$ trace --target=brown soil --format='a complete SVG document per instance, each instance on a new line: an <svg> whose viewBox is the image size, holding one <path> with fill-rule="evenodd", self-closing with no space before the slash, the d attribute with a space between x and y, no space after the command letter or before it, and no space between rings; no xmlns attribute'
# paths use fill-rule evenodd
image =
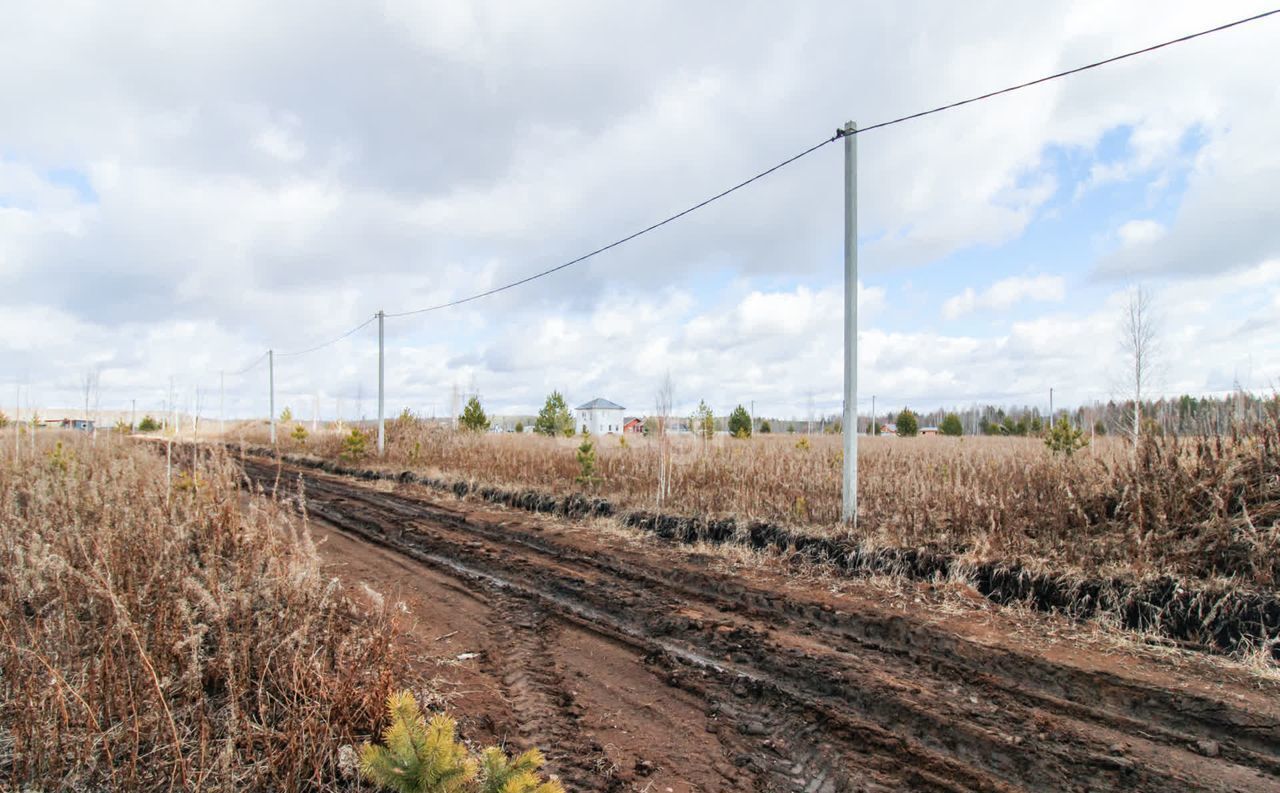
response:
<svg viewBox="0 0 1280 793"><path fill-rule="evenodd" d="M542 747L569 790L1050 790L1279 790L1280 786L1280 692L1272 685L1182 652L1136 652L1114 642L1094 641L1051 617L992 611L978 595L969 609L928 589L845 582L836 588L778 564L732 565L724 557L667 547L594 523L569 523L448 497L415 485L370 484L249 458L245 470L264 487L294 495L300 475L326 558L351 584L365 583L407 606L412 622L405 638L420 674L459 717L468 740Z"/></svg>

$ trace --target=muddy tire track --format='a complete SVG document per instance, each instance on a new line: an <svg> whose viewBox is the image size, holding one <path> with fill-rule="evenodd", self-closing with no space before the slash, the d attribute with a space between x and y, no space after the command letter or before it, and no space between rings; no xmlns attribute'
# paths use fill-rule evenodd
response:
<svg viewBox="0 0 1280 793"><path fill-rule="evenodd" d="M706 703L707 730L715 734L727 763L755 789L822 791L897 789L945 790L1077 789L1190 790L1268 790L1280 785L1280 729L1272 714L1258 713L1218 700L1082 672L1004 649L974 646L935 626L883 614L842 612L751 588L692 566L620 560L583 542L512 527L423 494L378 491L361 484L285 466L289 482L304 477L308 510L335 525L500 594L512 617L495 620L494 662L527 740L555 755L564 746L557 769L573 789L618 790L620 782L600 769L606 753L579 729L579 715L550 657L558 622L571 623L631 645L666 683L694 693ZM277 466L247 459L245 472L268 488L276 481Z"/></svg>

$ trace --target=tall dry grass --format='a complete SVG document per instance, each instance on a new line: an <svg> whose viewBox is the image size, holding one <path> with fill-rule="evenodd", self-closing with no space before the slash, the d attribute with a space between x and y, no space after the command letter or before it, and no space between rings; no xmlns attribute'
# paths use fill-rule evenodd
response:
<svg viewBox="0 0 1280 793"><path fill-rule="evenodd" d="M400 662L393 649L394 621L386 605L357 601L324 574L304 524L281 505L244 498L235 467L216 455L192 472L189 461L167 490L164 455L107 437L89 441L64 434L16 457L11 446L0 452L0 788L29 785L42 789L268 790L329 789L339 780L337 748L365 737L378 724Z"/></svg>
<svg viewBox="0 0 1280 793"><path fill-rule="evenodd" d="M673 438L668 494L657 503L660 446L650 438L598 437L594 492L622 508L769 522L824 533L850 534L878 546L928 547L981 560L997 559L1085 575L1176 575L1203 578L1230 578L1242 584L1280 586L1280 418L1275 413L1249 434L1212 438L1156 437L1142 442L1136 462L1131 443L1101 436L1089 448L1069 458L1052 454L1039 439L982 437L861 438L859 444L859 524L856 531L840 524L842 452L839 436L768 435L742 440L721 436L707 443L687 436ZM507 434L471 434L402 419L388 422L386 458L366 455L365 463L407 467L439 476L516 489L530 488L560 494L582 490L575 451L580 439ZM298 444L281 431L281 448L335 458L343 453L341 432L321 432ZM250 429L245 439L265 443L264 431Z"/></svg>

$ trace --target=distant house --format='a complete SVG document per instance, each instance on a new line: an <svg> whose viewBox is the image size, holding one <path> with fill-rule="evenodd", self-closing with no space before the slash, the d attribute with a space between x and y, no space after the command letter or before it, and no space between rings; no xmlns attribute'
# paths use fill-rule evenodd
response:
<svg viewBox="0 0 1280 793"><path fill-rule="evenodd" d="M644 423L642 418L633 416L624 418L623 425L623 433L643 433L644 429Z"/></svg>
<svg viewBox="0 0 1280 793"><path fill-rule="evenodd" d="M927 436L931 435L934 436L939 435L939 428L935 426L926 426L919 429L919 434L923 436Z"/></svg>
<svg viewBox="0 0 1280 793"><path fill-rule="evenodd" d="M576 424L579 432L589 432L595 435L601 435L619 433L623 431L624 417L624 407L603 398L597 398L576 408Z"/></svg>

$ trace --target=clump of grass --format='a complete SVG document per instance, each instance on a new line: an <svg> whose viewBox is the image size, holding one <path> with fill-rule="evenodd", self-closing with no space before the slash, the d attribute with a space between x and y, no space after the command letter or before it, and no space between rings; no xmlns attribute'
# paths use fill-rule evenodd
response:
<svg viewBox="0 0 1280 793"><path fill-rule="evenodd" d="M339 785L338 746L358 743L381 721L383 704L402 666L393 643L396 628L390 607L355 599L324 575L304 521L283 506L260 499L245 502L234 466L220 456L200 459L199 470L166 493L164 459L141 447L70 440L16 460L11 449L0 451L0 725L12 750L0 769L5 788L33 784L45 789L325 790Z"/></svg>

